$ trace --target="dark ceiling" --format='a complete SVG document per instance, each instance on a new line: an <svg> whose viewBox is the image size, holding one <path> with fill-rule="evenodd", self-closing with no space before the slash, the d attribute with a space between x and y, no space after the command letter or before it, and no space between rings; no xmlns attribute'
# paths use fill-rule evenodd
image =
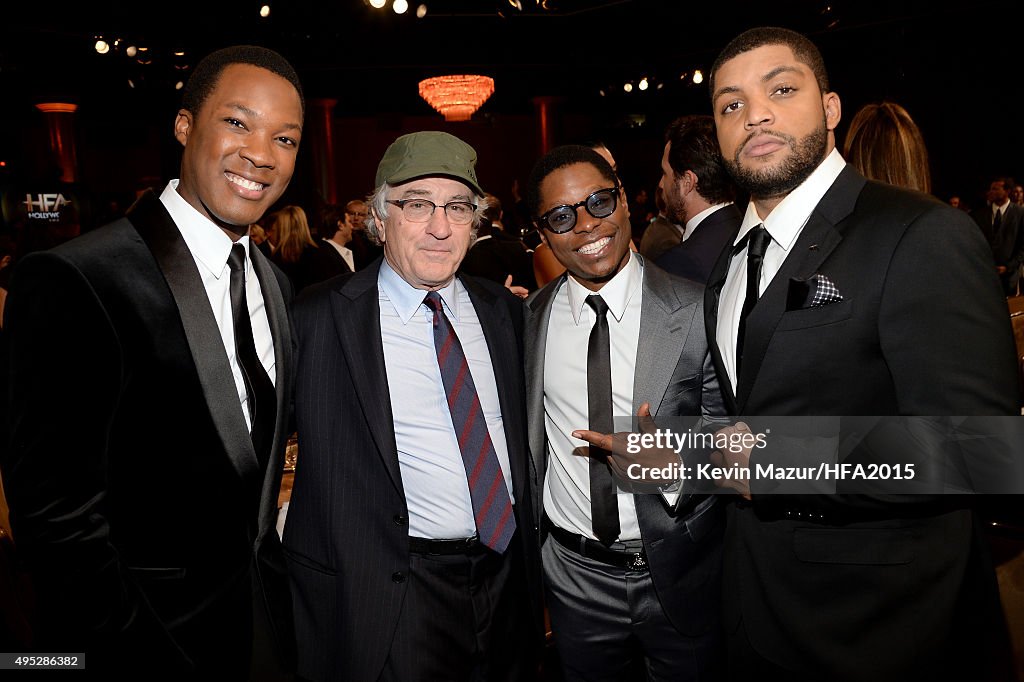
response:
<svg viewBox="0 0 1024 682"><path fill-rule="evenodd" d="M258 43L278 49L296 65L309 97L337 98L337 118L392 115L430 116L434 113L417 95L417 82L426 76L469 71L494 76L497 90L479 115L530 114L535 95L564 96L564 112L615 121L647 120L653 137L676 114L708 112L707 87L691 83L694 68L707 69L719 50L732 36L754 25L782 25L807 33L822 47L835 89L842 95L847 122L860 104L889 98L907 106L923 128L937 162L969 178L996 167L1024 174L1020 135L1011 134L1019 107L1024 1L1010 0L946 3L922 0L798 0L769 3L710 0L702 3L673 0L545 0L522 0L522 12L505 0L426 0L427 16L416 18L416 0L405 15L371 8L364 0L272 0L270 17L259 17L260 0L180 0L170 3L14 3L7 0L0 12L0 153L18 134L19 121L35 114L31 105L47 97L79 102L81 120L102 116L108 130L127 120L158 119L165 128L179 100L174 87L198 57L225 44ZM149 47L149 65L127 57L122 50L130 44ZM98 55L92 47L96 36L122 40L109 54ZM651 88L626 94L622 84L648 77Z"/></svg>

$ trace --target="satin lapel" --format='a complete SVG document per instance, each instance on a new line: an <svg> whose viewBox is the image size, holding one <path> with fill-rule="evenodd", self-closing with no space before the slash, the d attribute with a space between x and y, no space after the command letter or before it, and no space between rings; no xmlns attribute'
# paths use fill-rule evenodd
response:
<svg viewBox="0 0 1024 682"><path fill-rule="evenodd" d="M249 256L260 284L273 341L276 367L275 385L277 412L268 471L264 478L262 506L272 505L276 511L280 476L283 470L283 454L289 435L287 431L291 405L291 379L293 375L292 338L287 309L279 282L269 262L250 240ZM261 518L273 519L275 515L261 513Z"/></svg>
<svg viewBox="0 0 1024 682"><path fill-rule="evenodd" d="M375 263L357 272L332 293L331 305L336 331L362 411L383 463L399 493L404 495L394 431L394 423L381 336L377 279L381 260L379 258Z"/></svg>
<svg viewBox="0 0 1024 682"><path fill-rule="evenodd" d="M815 208L782 266L749 315L746 326L747 334L744 346L744 362L737 385L736 398L738 412L742 412L756 380L768 346L785 310L790 281L794 278L805 279L817 272L842 239L842 235L835 227L853 211L857 198L866 181L849 164Z"/></svg>
<svg viewBox="0 0 1024 682"><path fill-rule="evenodd" d="M704 310L705 320L705 328L709 349L724 399L726 409L729 414L736 414L736 397L732 387L732 383L725 368L717 338L717 324L720 296L727 276L732 254L731 242L723 250L712 272L705 290Z"/></svg>
<svg viewBox="0 0 1024 682"><path fill-rule="evenodd" d="M472 277L460 276L460 280L469 294L486 341L496 384L509 457L513 487L517 501L529 496L529 481L527 477L528 456L527 445L523 440L524 427L522 409L522 365L519 360L515 333L507 304L479 285Z"/></svg>
<svg viewBox="0 0 1024 682"><path fill-rule="evenodd" d="M543 497L542 493L546 468L546 441L543 397L544 393L544 370L547 334L554 296L565 280L566 275L563 274L529 298L524 307L525 367L528 428L530 452L534 470L534 480L537 485L533 501L535 506L535 518L540 518Z"/></svg>
<svg viewBox="0 0 1024 682"><path fill-rule="evenodd" d="M649 402L652 415L657 414L686 342L697 300L685 302L680 300L666 274L655 266L648 264L644 266L640 332L635 364L633 394L633 413L635 414L643 402Z"/></svg>
<svg viewBox="0 0 1024 682"><path fill-rule="evenodd" d="M220 332L194 259L175 225L157 197L151 192L143 196L129 211L127 216L151 251L165 277L177 306L207 406L223 446L234 467L243 478L260 477L259 467L242 411Z"/></svg>

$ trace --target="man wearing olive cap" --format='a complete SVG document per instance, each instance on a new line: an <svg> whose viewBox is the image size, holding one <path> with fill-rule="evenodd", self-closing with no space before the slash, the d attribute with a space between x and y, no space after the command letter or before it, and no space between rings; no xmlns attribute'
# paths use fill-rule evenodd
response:
<svg viewBox="0 0 1024 682"><path fill-rule="evenodd" d="M384 257L367 268L314 287L294 309L298 353L296 409L301 454L284 539L289 558L299 650L299 675L313 680L515 680L535 677L534 649L540 635L539 572L529 490L521 348L522 316L519 300L495 283L455 274L470 245L483 208L483 194L475 173L476 152L469 145L444 132L421 132L402 136L387 149L378 167L366 231L384 246Z"/></svg>

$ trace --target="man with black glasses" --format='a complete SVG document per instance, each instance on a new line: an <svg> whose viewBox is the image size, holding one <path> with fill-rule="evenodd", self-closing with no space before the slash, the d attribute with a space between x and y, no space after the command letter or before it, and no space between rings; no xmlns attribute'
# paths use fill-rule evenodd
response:
<svg viewBox="0 0 1024 682"><path fill-rule="evenodd" d="M498 283L457 274L486 206L475 171L476 152L461 140L442 132L421 132L400 137L387 150L378 167L367 232L384 246L384 257L362 270L335 278L303 298L293 310L299 357L296 380L296 414L301 452L284 537L295 598L300 676L313 680L515 680L535 678L534 645L540 643L539 569L529 484L521 356L522 304Z"/></svg>
<svg viewBox="0 0 1024 682"><path fill-rule="evenodd" d="M528 183L527 204L542 236L567 271L525 302L527 398L530 445L538 482L533 496L536 517L545 516L542 554L547 602L565 680L631 680L637 668L645 668L649 680L714 680L720 672L719 581L724 513L714 498L681 493L620 494L611 474L627 466L626 456L587 446L586 439L602 443L613 430L612 417L642 414L669 417L722 414L722 399L708 355L703 323L702 286L669 275L630 250L630 228L623 191L608 161L586 146L558 146L536 163Z"/></svg>

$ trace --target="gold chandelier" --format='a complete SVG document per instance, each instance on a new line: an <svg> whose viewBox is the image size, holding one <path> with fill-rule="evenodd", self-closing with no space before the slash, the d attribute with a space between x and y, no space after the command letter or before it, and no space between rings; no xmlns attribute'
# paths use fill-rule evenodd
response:
<svg viewBox="0 0 1024 682"><path fill-rule="evenodd" d="M419 95L433 108L444 115L446 121L465 121L470 119L472 115L494 92L494 80L489 77L477 75L449 75L426 79L419 82Z"/></svg>

